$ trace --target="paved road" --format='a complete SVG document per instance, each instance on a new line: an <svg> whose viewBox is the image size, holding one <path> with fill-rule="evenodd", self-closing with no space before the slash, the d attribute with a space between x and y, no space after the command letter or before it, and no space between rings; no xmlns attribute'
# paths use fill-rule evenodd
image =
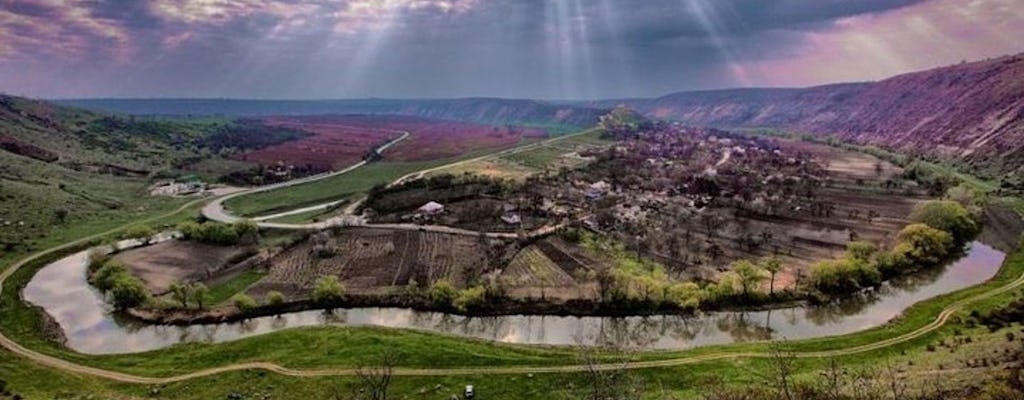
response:
<svg viewBox="0 0 1024 400"><path fill-rule="evenodd" d="M317 181L345 174L363 166L368 163L364 160L341 170L302 178L280 183L268 185L237 192L214 200L202 209L202 213L206 218L216 221L229 223L237 221L241 218L232 215L225 210L223 203L234 198L255 193L264 192ZM256 222L279 217L328 208L340 202L330 202L300 209L268 216L255 218ZM377 148L377 152L380 153L410 136L410 132L404 132L401 136Z"/></svg>
<svg viewBox="0 0 1024 400"><path fill-rule="evenodd" d="M453 234L478 236L480 232L442 226L407 224L368 224L360 217L353 215L365 198L361 198L342 209L342 215L321 222L297 224L266 222L271 220L287 216L331 208L343 203L343 201L334 201L280 213L252 218L257 225L264 228L291 230L319 230L339 226L361 226L371 228L426 231ZM239 192L216 200L203 208L202 213L206 218L216 221L230 223L242 219L232 215L224 209L223 203L235 197L302 184L345 174L365 165L365 161L339 171ZM430 173L483 160L506 156L593 132L591 129L497 152L407 174L390 183L390 187L412 179L418 179ZM484 235L491 238L517 238L516 234L510 233L492 232ZM526 235L531 236L549 233L558 227L543 227L539 230ZM407 134L379 148L379 153L409 135Z"/></svg>

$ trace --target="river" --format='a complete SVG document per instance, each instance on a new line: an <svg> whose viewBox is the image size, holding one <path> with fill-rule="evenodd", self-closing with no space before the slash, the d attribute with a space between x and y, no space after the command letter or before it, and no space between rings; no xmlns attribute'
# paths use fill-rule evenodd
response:
<svg viewBox="0 0 1024 400"><path fill-rule="evenodd" d="M148 351L191 342L225 342L290 328L331 325L344 326L374 326L411 329L509 343L555 345L611 345L645 349L680 349L708 345L772 339L801 339L846 334L882 325L916 302L987 281L997 273L1006 254L979 242L973 242L963 257L945 267L929 270L887 283L879 291L853 296L840 303L828 306L796 307L754 312L713 312L690 316L602 317L540 316L522 315L489 317L470 317L397 308L360 308L329 311L304 311L237 322L186 326L151 325L125 321L115 316L101 294L86 282L88 252L80 252L56 261L40 269L21 293L26 300L45 309L64 330L69 349L88 354L112 354Z"/></svg>

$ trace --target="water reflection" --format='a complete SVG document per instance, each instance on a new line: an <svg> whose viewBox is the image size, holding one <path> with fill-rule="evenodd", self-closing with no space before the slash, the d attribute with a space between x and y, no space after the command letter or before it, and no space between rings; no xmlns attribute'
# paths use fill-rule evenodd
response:
<svg viewBox="0 0 1024 400"><path fill-rule="evenodd" d="M817 307L798 307L756 312L718 312L693 316L601 317L513 316L468 318L456 315L391 308L365 308L329 311L308 311L252 319L242 322L181 327L139 324L121 320L112 314L100 295L85 280L87 252L77 253L42 268L23 291L25 299L46 309L65 331L70 348L83 353L102 354L146 351L188 342L223 342L289 328L334 325L406 328L512 343L559 345L609 345L647 349L670 349L781 338L796 339L844 334L880 325L891 319L915 302L989 280L997 272L1005 257L1003 253L981 243L973 243L964 257L947 267L926 271L918 275L892 282L875 292L860 293L836 304Z"/></svg>

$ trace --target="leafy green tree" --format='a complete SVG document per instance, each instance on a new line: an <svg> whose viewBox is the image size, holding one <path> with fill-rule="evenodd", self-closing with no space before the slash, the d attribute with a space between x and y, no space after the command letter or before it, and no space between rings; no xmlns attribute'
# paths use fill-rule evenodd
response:
<svg viewBox="0 0 1024 400"><path fill-rule="evenodd" d="M954 241L958 243L964 243L974 237L979 231L979 226L977 222L967 209L958 202L950 200L932 200L920 204L915 207L910 216L910 221L921 223L949 233Z"/></svg>
<svg viewBox="0 0 1024 400"><path fill-rule="evenodd" d="M98 269L92 278L94 286L104 292L111 290L114 286L118 278L122 276L127 275L127 271L123 264L113 261L109 261Z"/></svg>
<svg viewBox="0 0 1024 400"><path fill-rule="evenodd" d="M846 255L854 260L865 261L869 261L877 251L877 247L872 243L864 241L853 241L847 244Z"/></svg>
<svg viewBox="0 0 1024 400"><path fill-rule="evenodd" d="M432 303L438 306L444 306L452 304L452 302L458 295L458 291L452 284L452 283L446 280L438 280L433 283L428 290L428 297Z"/></svg>
<svg viewBox="0 0 1024 400"><path fill-rule="evenodd" d="M700 287L695 282L687 282L670 285L665 288L664 300L669 303L683 309L695 309L699 308L702 299Z"/></svg>
<svg viewBox="0 0 1024 400"><path fill-rule="evenodd" d="M139 279L132 277L127 274L122 274L116 279L110 291L115 308L122 310L141 305L145 303L149 298L150 294L147 288Z"/></svg>
<svg viewBox="0 0 1024 400"><path fill-rule="evenodd" d="M156 230L146 225L134 225L134 226L127 228L123 236L127 239L133 239L142 241L145 244L149 244L153 236L157 234Z"/></svg>
<svg viewBox="0 0 1024 400"><path fill-rule="evenodd" d="M780 258L776 256L771 256L762 260L761 265L763 269L769 272L770 276L770 295L774 295L774 285L776 278L777 274L782 270L782 263Z"/></svg>
<svg viewBox="0 0 1024 400"><path fill-rule="evenodd" d="M459 292L453 303L456 308L462 311L466 311L467 309L484 305L486 301L486 288L482 286L477 286L465 289Z"/></svg>
<svg viewBox="0 0 1024 400"><path fill-rule="evenodd" d="M732 270L737 274L741 288L743 297L749 297L752 291L756 291L758 286L764 279L762 272L758 267L748 260L739 260L732 263Z"/></svg>
<svg viewBox="0 0 1024 400"><path fill-rule="evenodd" d="M270 306L282 306L285 302L285 296L281 292L277 291L271 291L267 293L265 300L266 304Z"/></svg>
<svg viewBox="0 0 1024 400"><path fill-rule="evenodd" d="M257 308L257 304L255 300L251 297L243 293L240 293L233 296L232 301L235 307L240 311L244 313L248 313Z"/></svg>
<svg viewBox="0 0 1024 400"><path fill-rule="evenodd" d="M209 289L202 283L198 283L191 284L191 291L195 302L200 310L204 309L205 302Z"/></svg>
<svg viewBox="0 0 1024 400"><path fill-rule="evenodd" d="M910 247L905 247L906 255L913 261L923 264L930 265L938 263L948 256L954 243L953 237L946 231L934 228L928 225L919 223L906 226L898 233L897 238L899 242L908 244Z"/></svg>
<svg viewBox="0 0 1024 400"><path fill-rule="evenodd" d="M182 308L188 308L188 302L191 297L193 297L192 293L192 286L187 284L183 284L179 282L173 282L169 287L172 299L181 304Z"/></svg>
<svg viewBox="0 0 1024 400"><path fill-rule="evenodd" d="M322 304L330 304L338 302L344 298L345 290L344 286L341 284L337 276L329 275L321 278L316 282L312 297L315 302Z"/></svg>

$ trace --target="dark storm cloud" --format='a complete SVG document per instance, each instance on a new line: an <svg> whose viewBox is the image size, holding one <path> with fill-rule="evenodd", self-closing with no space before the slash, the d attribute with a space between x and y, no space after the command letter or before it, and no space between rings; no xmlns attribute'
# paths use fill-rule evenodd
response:
<svg viewBox="0 0 1024 400"><path fill-rule="evenodd" d="M477 95L536 97L569 97L651 95L678 89L743 85L757 78L747 65L792 56L807 42L808 35L834 28L841 20L891 12L928 2L924 0L291 0L0 0L0 90L51 96L209 96L262 97L448 96Z"/></svg>

